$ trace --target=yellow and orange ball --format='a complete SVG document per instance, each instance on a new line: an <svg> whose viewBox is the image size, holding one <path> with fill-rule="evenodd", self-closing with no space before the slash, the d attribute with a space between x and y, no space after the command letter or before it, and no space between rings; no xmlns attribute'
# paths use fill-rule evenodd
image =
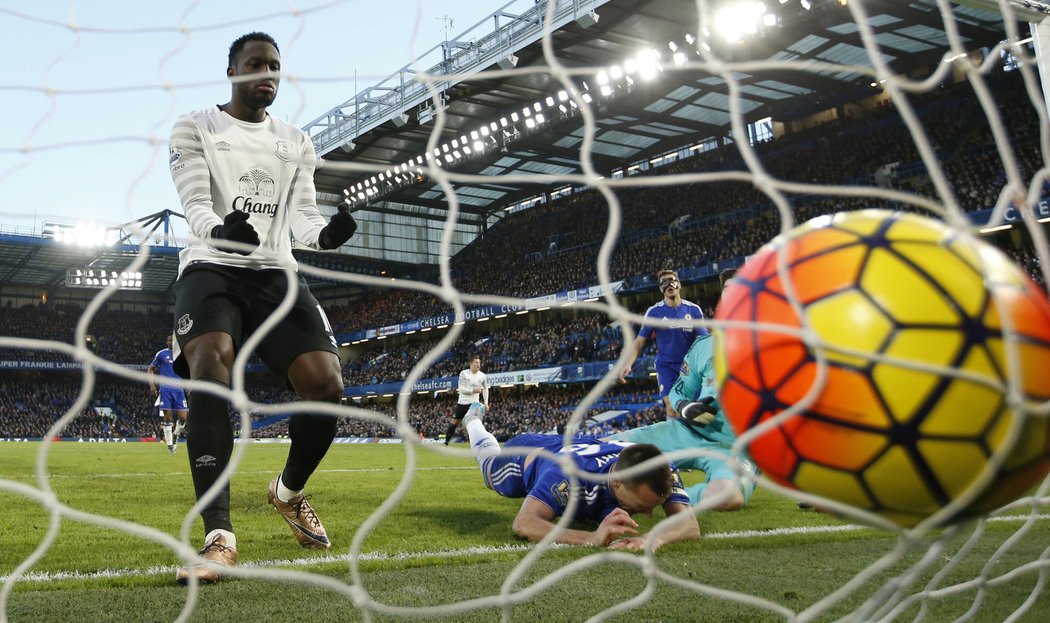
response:
<svg viewBox="0 0 1050 623"><path fill-rule="evenodd" d="M917 524L976 486L997 452L1004 460L957 517L985 513L1021 496L1050 472L1050 419L1029 409L1050 400L1050 303L1043 292L1003 253L985 243L964 237L935 219L881 210L867 210L814 219L771 241L756 254L724 292L716 319L769 324L727 328L719 333L716 363L721 405L739 435L801 401L818 381L818 358L826 360L826 375L809 408L753 439L747 451L769 478L780 484L867 510L908 528ZM815 340L773 329L807 329ZM782 254L789 284L778 274L778 256Z"/></svg>

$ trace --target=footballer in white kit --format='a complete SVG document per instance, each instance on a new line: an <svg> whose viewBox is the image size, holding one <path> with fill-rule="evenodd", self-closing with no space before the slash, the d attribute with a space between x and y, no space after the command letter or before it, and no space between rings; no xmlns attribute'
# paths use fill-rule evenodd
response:
<svg viewBox="0 0 1050 623"><path fill-rule="evenodd" d="M305 401L339 403L344 393L338 349L326 316L296 268L292 252L292 238L303 247L321 250L337 249L352 237L358 226L344 203L328 221L319 213L313 177L318 160L312 143L303 131L270 115L267 110L276 97L281 77L281 56L275 40L265 33L250 32L231 43L226 71L231 87L230 101L179 117L172 130L169 148L169 167L192 237L180 254L179 275L175 285L174 368L179 374L215 388L194 390L189 397L187 452L197 500L217 482L231 459L234 435L230 421L228 392L236 357L246 340L275 315L288 292L294 302L257 344L254 352ZM266 495L302 547L320 549L332 547L325 530L302 490L324 456L336 434L336 418L322 414L299 412L289 418L290 445L285 466L270 483ZM178 583L213 582L225 577L224 569L237 565L237 543L230 515L229 480L201 510L206 542L199 555L207 564L189 561L175 573Z"/></svg>
<svg viewBox="0 0 1050 623"><path fill-rule="evenodd" d="M480 370L481 363L479 356L475 355L468 360L468 368L461 371L458 380L457 390L458 395L457 403L445 436L445 445L449 444L460 423L472 404L481 403L487 410L489 405L489 390L485 373Z"/></svg>

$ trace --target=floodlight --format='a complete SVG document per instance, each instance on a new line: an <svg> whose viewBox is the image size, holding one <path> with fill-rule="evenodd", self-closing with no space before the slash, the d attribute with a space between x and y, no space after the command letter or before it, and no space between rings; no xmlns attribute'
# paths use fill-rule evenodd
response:
<svg viewBox="0 0 1050 623"><path fill-rule="evenodd" d="M65 282L67 287L84 288L101 288L114 286L118 289L125 290L142 290L143 274L137 271L110 271L87 267L67 270Z"/></svg>

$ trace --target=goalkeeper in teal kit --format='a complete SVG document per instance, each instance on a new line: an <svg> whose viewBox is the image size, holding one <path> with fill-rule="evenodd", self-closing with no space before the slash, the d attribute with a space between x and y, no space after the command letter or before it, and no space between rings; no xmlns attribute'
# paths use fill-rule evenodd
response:
<svg viewBox="0 0 1050 623"><path fill-rule="evenodd" d="M737 459L732 459L731 448L736 439L736 435L718 404L713 362L714 350L714 336L709 333L696 338L686 354L680 375L669 393L670 404L679 417L645 427L623 431L610 437L616 440L653 444L665 453L683 450L704 450L703 455L686 458L676 458L674 462L679 469L693 469L705 471L706 481L686 488L691 504L696 505L706 496L720 501L713 508L720 510L737 510L745 506L754 491L757 468L746 455L738 455ZM723 290L732 274L727 271L721 275Z"/></svg>

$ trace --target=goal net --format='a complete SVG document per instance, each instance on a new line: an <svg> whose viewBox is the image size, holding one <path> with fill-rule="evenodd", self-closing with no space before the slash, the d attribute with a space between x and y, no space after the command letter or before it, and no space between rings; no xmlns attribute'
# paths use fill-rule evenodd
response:
<svg viewBox="0 0 1050 623"><path fill-rule="evenodd" d="M384 53L412 63L398 91L387 85L308 125L310 110L361 91L337 40L319 42L318 22L353 24L362 3L337 1L196 20L193 2L160 27L120 10L83 21L74 2L64 17L26 9L0 8L0 23L43 34L26 46L44 60L33 75L0 78L0 96L12 105L0 154L0 186L19 202L0 207L0 271L27 279L0 283L6 307L60 295L79 305L65 333L0 320L0 361L21 361L0 394L11 437L19 437L18 412L42 394L25 386L53 381L73 388L30 465L0 461L0 501L43 508L46 528L20 540L17 560L0 555L0 620L24 620L23 596L41 581L106 578L75 567L50 575L33 575L70 523L84 523L132 536L158 552L126 563L113 553L110 584L196 558L198 506L179 505L180 530L163 531L114 510L113 516L84 510L55 492L53 472L67 470L51 441L66 431L110 430L116 419L99 398L149 384L146 372L92 343L92 329L122 308L148 304L123 297L117 284L63 295L48 248L62 244L66 224L96 213L95 229L125 245L117 272L134 275L174 264L160 247L185 245L189 235L178 217L140 218L178 205L166 173L167 133L177 115L225 97L227 83L213 70L194 66L197 77L183 80L180 55L207 43L221 68L224 42L251 30L271 31L281 44L286 121L307 128L321 156L318 203L326 217L348 203L362 227L341 255L284 267L290 284L305 274L342 335L377 337L394 326L404 355L397 366L377 341L342 344L344 354L370 365L344 364L344 377L417 388L500 334L519 347L499 366L508 387L493 402L558 400L518 388L545 370L523 345L580 335L612 336L618 346L553 427L569 438L615 417L623 398L619 378L647 305L659 300L654 273L672 267L713 310L722 268L746 268L760 247L813 218L873 208L934 218L967 244L988 244L1009 254L1044 301L1050 261L1047 169L1050 139L1043 74L1050 4L1033 0L939 0L619 1L550 0L508 3L489 17L498 25L491 39L445 36L436 64L416 56L431 41L430 15L414 6L403 17L416 25L408 42ZM315 589L344 605L338 616L353 620L547 618L622 620L670 601L704 607L728 621L738 607L753 620L1041 620L1050 607L1045 590L1050 478L993 512L946 525L901 526L841 501L797 490L766 475L757 482L763 503L720 514L711 500L694 506L703 540L634 553L555 546L552 537L532 546L510 540L501 548L454 549L437 541L429 552L369 551L369 536L412 513L413 484L434 456L465 462L469 450L426 443L452 405L404 388L389 400L348 400L338 407L299 404L277 390L264 402L252 387L252 349L280 318L273 318L238 354L230 392L241 443L254 440L253 423L307 410L332 414L351 435L381 435L403 447L402 469L332 557L242 565L230 570L231 583L247 578ZM1009 379L995 386L997 400L1042 432L1050 415L1048 396ZM471 598L446 600L444 590L466 561L481 568L492 553L510 561ZM401 582L394 566L373 582L377 561L410 567L423 557L446 557L451 572L432 571L429 585L379 590L378 581ZM562 304L571 306L572 321L481 329L479 309L527 314ZM1023 367L1029 334L1007 322L1001 333L1011 377L1032 380L1046 375ZM426 508L438 534L472 510L434 489ZM836 585L791 587L812 572L792 551L800 534ZM134 61L117 77L103 65L85 68L76 60L118 54L121 37ZM176 618L206 617L208 594L191 584ZM389 90L400 93L395 115L370 120L360 113ZM244 476L254 444L237 443L226 479ZM760 325L711 317L689 323L716 333ZM427 133L425 149L407 155L396 147L399 132ZM468 124L455 99L505 111ZM912 366L920 372L971 379L963 361L940 367ZM84 134L96 115L125 120L124 128ZM740 435L730 462L743 474L740 460L761 430ZM59 195L28 223L26 196ZM385 263L433 265L396 279L382 272ZM825 347L806 320L796 332L808 347ZM42 235L49 239L32 252L4 250ZM677 450L672 461L708 456L705 450ZM84 271L102 254L84 242ZM1008 464L993 451L986 479ZM785 305L801 309L800 293L789 285ZM712 553L705 544L722 539L741 544ZM121 150L135 153L134 162L105 163ZM329 47L323 62L306 62L318 44ZM123 101L99 108L87 100L114 95ZM593 63L602 49L635 51ZM167 598L161 587L147 586L145 601ZM638 579L628 590L616 583L618 573ZM670 517L651 526L657 536L674 524ZM513 47L531 28L536 43ZM678 35L653 41L647 28ZM894 353L868 354L873 361L893 361ZM193 392L209 386L187 381L177 384ZM1039 463L1045 473L1050 447L1042 447ZM441 330L420 321L445 317ZM978 492L955 495L964 507ZM340 563L337 573L309 568ZM551 611L551 594L568 603ZM730 559L745 550L745 569ZM150 300L169 314L170 300ZM872 529L883 538L854 539Z"/></svg>

